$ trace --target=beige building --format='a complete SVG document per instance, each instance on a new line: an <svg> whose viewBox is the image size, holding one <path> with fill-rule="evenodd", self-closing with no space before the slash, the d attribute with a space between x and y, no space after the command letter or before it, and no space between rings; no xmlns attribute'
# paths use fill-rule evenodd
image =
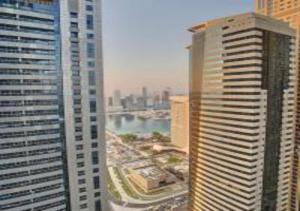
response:
<svg viewBox="0 0 300 211"><path fill-rule="evenodd" d="M146 192L150 192L154 190L162 187L168 184L170 184L176 181L176 177L173 175L157 167L152 165L153 166L148 166L139 168L135 168L129 169L130 173L130 177L133 182Z"/></svg>
<svg viewBox="0 0 300 211"><path fill-rule="evenodd" d="M256 0L256 11L265 15L268 15L287 22L291 24L289 25L297 30L297 37L298 41L297 48L300 49L300 45L299 41L300 37L300 0L280 0L282 1L276 0ZM293 182L291 198L291 205L290 210L293 211L300 210L300 202L299 197L300 199L300 192L299 194L300 188L299 180L300 174L299 150L300 140L300 131L299 126L300 119L299 112L298 110L297 123L296 142L295 149L293 169L293 175L292 182ZM299 73L300 61L298 59L298 75ZM299 93L300 87L298 84L298 91ZM300 99L298 99L298 104L300 104Z"/></svg>
<svg viewBox="0 0 300 211"><path fill-rule="evenodd" d="M187 152L189 151L189 97L187 96L173 96L170 98L171 102L171 142L176 146L183 149Z"/></svg>
<svg viewBox="0 0 300 211"><path fill-rule="evenodd" d="M295 31L285 23L262 15L250 13L239 15L209 21L191 28L193 35L192 45L189 49L191 57L190 100L191 133L190 138L190 200L189 211L214 210L265 211L270 210L274 211L289 210L289 192L294 142L295 120L294 114L295 110L296 72L294 55Z"/></svg>

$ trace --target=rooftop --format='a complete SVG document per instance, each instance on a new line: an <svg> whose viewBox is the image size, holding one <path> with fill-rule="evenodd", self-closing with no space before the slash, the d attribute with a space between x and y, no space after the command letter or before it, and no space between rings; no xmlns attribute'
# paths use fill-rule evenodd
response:
<svg viewBox="0 0 300 211"><path fill-rule="evenodd" d="M137 169L135 169L135 172L140 175L147 179L151 179L155 180L160 178L160 177L165 175L166 173L162 170L155 166L150 166L146 167Z"/></svg>

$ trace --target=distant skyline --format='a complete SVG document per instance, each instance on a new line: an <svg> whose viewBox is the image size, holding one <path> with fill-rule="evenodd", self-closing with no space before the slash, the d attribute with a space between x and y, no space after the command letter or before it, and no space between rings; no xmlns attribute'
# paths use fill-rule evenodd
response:
<svg viewBox="0 0 300 211"><path fill-rule="evenodd" d="M187 90L188 82L188 51L184 48L191 43L191 34L187 32L187 28L203 21L254 10L254 4L252 0L162 0L103 0L103 36L104 58L104 74L106 96L111 95L114 89L120 89L124 94L135 93L141 93L142 86L146 86L148 90L159 91L167 87L171 87L174 92L180 92Z"/></svg>

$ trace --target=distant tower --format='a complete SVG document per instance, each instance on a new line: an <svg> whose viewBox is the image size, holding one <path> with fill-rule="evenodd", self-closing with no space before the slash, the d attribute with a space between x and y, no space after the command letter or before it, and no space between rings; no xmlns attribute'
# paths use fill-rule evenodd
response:
<svg viewBox="0 0 300 211"><path fill-rule="evenodd" d="M161 99L162 107L163 108L169 108L170 106L170 96L171 92L170 88L166 88L166 89L162 91Z"/></svg>
<svg viewBox="0 0 300 211"><path fill-rule="evenodd" d="M108 106L111 107L113 106L113 97L108 97Z"/></svg>
<svg viewBox="0 0 300 211"><path fill-rule="evenodd" d="M113 102L113 106L117 107L120 106L121 106L121 91L120 90L116 90L114 91Z"/></svg>
<svg viewBox="0 0 300 211"><path fill-rule="evenodd" d="M142 90L142 96L144 103L144 104L145 109L148 105L147 104L148 96L148 92L147 87L143 87Z"/></svg>
<svg viewBox="0 0 300 211"><path fill-rule="evenodd" d="M251 13L212 20L189 29L193 34L193 41L190 50L191 59L190 120L190 199L189 210L235 210L276 211L289 210L289 192L294 142L295 122L296 73L295 62L295 31L283 22L262 15Z"/></svg>
<svg viewBox="0 0 300 211"><path fill-rule="evenodd" d="M188 152L189 146L189 97L187 96L173 96L170 98L171 102L171 142L176 146Z"/></svg>

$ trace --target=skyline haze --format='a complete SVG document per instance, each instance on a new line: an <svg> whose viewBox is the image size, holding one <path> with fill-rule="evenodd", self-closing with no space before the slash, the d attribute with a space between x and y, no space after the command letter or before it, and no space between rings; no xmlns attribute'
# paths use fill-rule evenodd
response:
<svg viewBox="0 0 300 211"><path fill-rule="evenodd" d="M225 0L221 1L217 0L206 1L192 0L187 1L175 0L166 0L162 1L156 0L149 1L143 0L104 0L103 5L104 75L106 97L112 94L114 89L120 89L124 94L133 93L140 93L141 87L146 86L150 90L155 90L159 91L167 87L171 87L174 92L178 92L187 91L188 81L188 53L185 48L191 42L187 28L191 25L210 19L254 10L253 0Z"/></svg>

